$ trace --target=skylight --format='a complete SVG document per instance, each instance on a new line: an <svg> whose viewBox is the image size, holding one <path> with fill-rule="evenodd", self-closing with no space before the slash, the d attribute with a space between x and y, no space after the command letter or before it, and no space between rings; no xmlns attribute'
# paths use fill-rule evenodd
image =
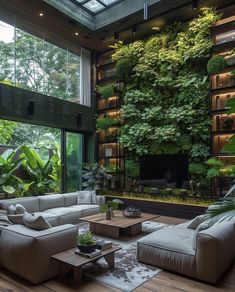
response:
<svg viewBox="0 0 235 292"><path fill-rule="evenodd" d="M89 12L93 14L96 14L107 9L112 6L124 0L69 0L72 1L74 3L78 4L79 6L83 8Z"/></svg>

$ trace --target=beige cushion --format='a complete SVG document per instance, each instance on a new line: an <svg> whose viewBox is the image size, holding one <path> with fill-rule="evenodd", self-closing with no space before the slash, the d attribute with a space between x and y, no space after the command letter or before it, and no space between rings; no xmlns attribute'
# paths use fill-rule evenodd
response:
<svg viewBox="0 0 235 292"><path fill-rule="evenodd" d="M78 206L80 204L91 204L92 202L92 193L89 191L82 191L78 192L77 201Z"/></svg>
<svg viewBox="0 0 235 292"><path fill-rule="evenodd" d="M204 215L200 215L196 217L190 222L190 223L187 227L187 228L192 229L196 229L198 226L200 224L206 220L205 216Z"/></svg>
<svg viewBox="0 0 235 292"><path fill-rule="evenodd" d="M30 228L37 230L42 230L50 228L51 226L48 221L41 216L34 216L29 213L25 212L23 215L23 220L25 225Z"/></svg>
<svg viewBox="0 0 235 292"><path fill-rule="evenodd" d="M16 214L15 206L13 205L9 205L7 208L7 214L12 215Z"/></svg>
<svg viewBox="0 0 235 292"><path fill-rule="evenodd" d="M19 224L24 225L23 216L23 214L18 214L14 215L9 215L7 216L11 223L12 222L14 224Z"/></svg>
<svg viewBox="0 0 235 292"><path fill-rule="evenodd" d="M15 209L16 214L25 214L23 213L27 211L26 210L24 206L20 204L16 204Z"/></svg>
<svg viewBox="0 0 235 292"><path fill-rule="evenodd" d="M60 207L64 207L64 196L61 194L54 194L56 195L52 195L40 196L39 199L40 211L42 211L53 208Z"/></svg>

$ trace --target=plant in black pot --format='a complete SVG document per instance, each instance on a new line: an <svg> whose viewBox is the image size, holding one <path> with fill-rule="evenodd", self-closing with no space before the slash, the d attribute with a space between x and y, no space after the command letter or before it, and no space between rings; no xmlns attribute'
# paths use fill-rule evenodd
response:
<svg viewBox="0 0 235 292"><path fill-rule="evenodd" d="M97 247L96 240L94 240L93 235L89 230L88 232L80 234L78 237L78 241L77 246L81 252L90 253L94 251Z"/></svg>

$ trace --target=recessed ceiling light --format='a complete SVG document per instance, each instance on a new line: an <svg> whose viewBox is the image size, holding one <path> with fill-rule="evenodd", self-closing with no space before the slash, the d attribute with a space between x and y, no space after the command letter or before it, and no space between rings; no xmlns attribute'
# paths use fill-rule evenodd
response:
<svg viewBox="0 0 235 292"><path fill-rule="evenodd" d="M39 14L40 17L43 17L44 15L41 11Z"/></svg>
<svg viewBox="0 0 235 292"><path fill-rule="evenodd" d="M77 32L75 32L75 36L78 36L80 34Z"/></svg>

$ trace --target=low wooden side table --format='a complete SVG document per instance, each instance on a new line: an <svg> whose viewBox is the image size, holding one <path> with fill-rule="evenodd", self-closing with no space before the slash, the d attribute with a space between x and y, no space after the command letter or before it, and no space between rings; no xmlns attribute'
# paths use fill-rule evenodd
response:
<svg viewBox="0 0 235 292"><path fill-rule="evenodd" d="M58 261L59 263L59 274L60 278L64 277L64 275L68 273L68 271L72 269L74 275L74 279L77 284L81 283L82 279L82 266L88 263L96 261L102 257L106 260L110 267L114 267L114 253L122 248L120 246L116 246L104 251L101 252L103 253L91 259L76 254L74 253L74 249L67 250L51 256L51 258Z"/></svg>

